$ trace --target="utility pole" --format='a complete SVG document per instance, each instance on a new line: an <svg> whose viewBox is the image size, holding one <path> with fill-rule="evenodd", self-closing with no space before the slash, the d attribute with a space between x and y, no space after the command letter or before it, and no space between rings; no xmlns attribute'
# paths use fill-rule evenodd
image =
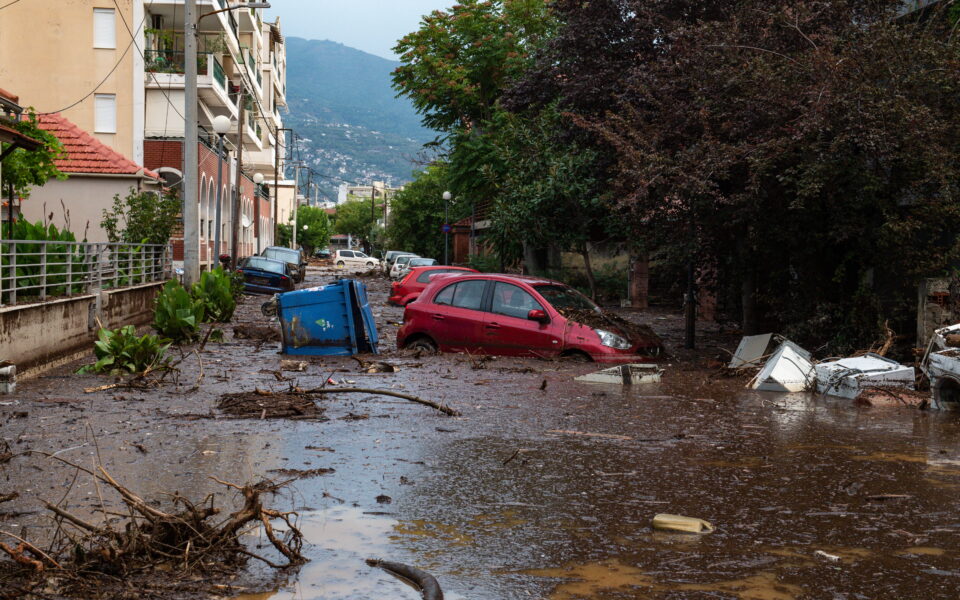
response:
<svg viewBox="0 0 960 600"><path fill-rule="evenodd" d="M198 103L197 74L196 0L185 0L184 23L184 57L185 61L184 76L185 109L182 193L183 206L184 282L188 287L199 280L200 270L199 241L198 166L198 131L197 108Z"/></svg>
<svg viewBox="0 0 960 600"><path fill-rule="evenodd" d="M232 264L235 268L239 260L238 251L238 238L240 225L242 224L241 212L242 182L242 166L243 140L245 120L244 95L244 88L243 81L241 78L239 89L238 99L239 107L238 139L237 152L237 168L235 190L233 201L233 221L231 225L231 258Z"/></svg>
<svg viewBox="0 0 960 600"><path fill-rule="evenodd" d="M292 135L292 129L288 128L279 128L276 130L275 143L274 196L273 199L274 245L276 245L279 239L279 229L280 225L279 220L278 195L280 171L280 132L290 132ZM286 146L286 138L284 138L284 146Z"/></svg>

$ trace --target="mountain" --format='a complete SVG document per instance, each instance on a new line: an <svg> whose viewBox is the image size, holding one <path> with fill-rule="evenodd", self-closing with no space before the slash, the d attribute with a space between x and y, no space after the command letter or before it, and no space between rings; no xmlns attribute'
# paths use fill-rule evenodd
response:
<svg viewBox="0 0 960 600"><path fill-rule="evenodd" d="M299 139L299 153L294 151L293 160L303 160L324 177L320 181L322 193L335 200L337 187L343 182L361 184L383 180L397 186L410 180L412 171L418 166L412 162L421 152L423 144L434 139L436 133L422 127L419 118L408 99L396 97L391 85L391 73L400 64L335 42L287 37L287 100L289 112L284 118L286 126L293 128Z"/></svg>

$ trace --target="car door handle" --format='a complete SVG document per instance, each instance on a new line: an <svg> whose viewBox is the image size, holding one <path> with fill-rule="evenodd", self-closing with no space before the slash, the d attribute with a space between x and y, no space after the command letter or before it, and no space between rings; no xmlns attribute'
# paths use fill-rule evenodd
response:
<svg viewBox="0 0 960 600"><path fill-rule="evenodd" d="M435 320L444 320L444 316L439 314L433 314L432 317Z"/></svg>
<svg viewBox="0 0 960 600"><path fill-rule="evenodd" d="M488 323L486 324L486 328L491 329L499 329L500 325L495 322L491 322L493 323Z"/></svg>

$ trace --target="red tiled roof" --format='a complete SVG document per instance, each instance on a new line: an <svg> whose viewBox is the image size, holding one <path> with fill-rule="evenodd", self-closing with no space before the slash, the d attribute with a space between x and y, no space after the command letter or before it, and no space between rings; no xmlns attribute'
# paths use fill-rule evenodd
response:
<svg viewBox="0 0 960 600"><path fill-rule="evenodd" d="M57 168L64 173L85 174L125 174L135 176L143 175L159 180L159 174L143 168L98 140L58 113L38 116L38 126L56 136L64 147L66 154L55 161Z"/></svg>
<svg viewBox="0 0 960 600"><path fill-rule="evenodd" d="M19 103L19 97L8 91L0 87L0 96L14 103Z"/></svg>

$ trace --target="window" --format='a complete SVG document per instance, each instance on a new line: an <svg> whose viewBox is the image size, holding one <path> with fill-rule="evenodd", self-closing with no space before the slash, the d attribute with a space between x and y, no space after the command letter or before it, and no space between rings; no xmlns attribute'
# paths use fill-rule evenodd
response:
<svg viewBox="0 0 960 600"><path fill-rule="evenodd" d="M96 48L116 49L116 43L115 9L95 8L93 12L94 36L93 47Z"/></svg>
<svg viewBox="0 0 960 600"><path fill-rule="evenodd" d="M471 280L461 282L447 287L436 296L434 303L439 304L447 304L452 306L474 310L479 310L481 306L483 297L484 290L486 286L486 281L482 280Z"/></svg>
<svg viewBox="0 0 960 600"><path fill-rule="evenodd" d="M94 131L97 133L116 133L116 96L113 94L95 94L95 120Z"/></svg>
<svg viewBox="0 0 960 600"><path fill-rule="evenodd" d="M526 318L530 310L543 310L543 308L532 295L516 285L500 282L496 282L494 290L492 306L492 312L503 315L520 318Z"/></svg>
<svg viewBox="0 0 960 600"><path fill-rule="evenodd" d="M454 269L436 269L434 270L428 270L423 272L417 277L416 281L422 283L428 283L431 279L432 276L443 273L455 273L458 271Z"/></svg>
<svg viewBox="0 0 960 600"><path fill-rule="evenodd" d="M352 258L354 257L354 252L352 251L341 251L341 257L345 257Z"/></svg>

